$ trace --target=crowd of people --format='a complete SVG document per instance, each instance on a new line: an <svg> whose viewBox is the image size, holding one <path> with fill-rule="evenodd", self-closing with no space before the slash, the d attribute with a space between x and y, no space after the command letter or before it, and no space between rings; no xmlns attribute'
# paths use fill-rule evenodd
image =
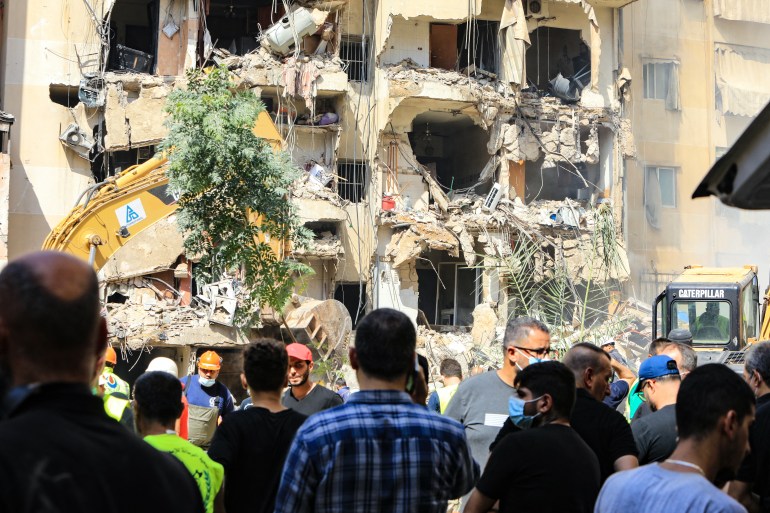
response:
<svg viewBox="0 0 770 513"><path fill-rule="evenodd" d="M719 363L699 366L689 333L674 332L651 343L648 356L635 374L610 339L598 344L578 342L556 361L547 325L525 316L508 323L502 340L503 364L498 370L469 369L465 380L461 363L447 358L439 367L441 386L429 394L427 361L416 353L416 328L407 316L393 309L376 309L359 321L349 356L358 390L340 378L326 387L312 379L314 352L306 345L262 338L245 345L240 380L249 397L238 406L232 392L219 380L223 361L215 351L204 351L197 359L197 373L180 375L176 362L160 356L130 385L116 374L117 354L108 344L96 276L87 264L64 254L43 251L9 263L0 273L0 399L0 512L104 511L109 512L447 512L447 508L469 512L721 512L770 511L770 342L755 343L748 351L743 377Z"/></svg>

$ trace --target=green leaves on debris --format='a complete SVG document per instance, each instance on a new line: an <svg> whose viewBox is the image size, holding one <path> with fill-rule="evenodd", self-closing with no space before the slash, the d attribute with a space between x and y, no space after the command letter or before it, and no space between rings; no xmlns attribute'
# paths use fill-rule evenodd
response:
<svg viewBox="0 0 770 513"><path fill-rule="evenodd" d="M260 304L280 311L291 296L295 276L312 272L307 266L276 254L270 246L269 241L287 241L296 246L305 244L308 236L288 198L289 186L300 175L286 153L274 151L268 141L255 136L253 130L258 116L265 108L252 91L233 90L226 67L217 67L207 73L196 69L187 73L187 88L176 89L169 95L166 106L169 134L161 149L168 151L170 164L167 173L172 191L179 195L178 222L184 236L184 246L188 257L199 260L195 278L204 284L232 278L239 284L239 307L236 323L243 327L253 323Z"/></svg>

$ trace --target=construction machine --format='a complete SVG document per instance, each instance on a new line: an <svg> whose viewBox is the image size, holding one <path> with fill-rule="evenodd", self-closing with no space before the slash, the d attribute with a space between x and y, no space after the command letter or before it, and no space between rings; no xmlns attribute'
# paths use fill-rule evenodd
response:
<svg viewBox="0 0 770 513"><path fill-rule="evenodd" d="M132 250L143 236L145 245L170 246L172 260L177 258L183 251L173 215L177 210L177 199L169 189L168 178L165 173L168 161L164 155L156 156L145 162L127 169L116 176L92 186L82 193L74 208L51 232L43 244L43 249L63 251L88 261L104 282L130 278L142 272L120 272L104 273L106 264L118 261ZM281 329L287 336L310 344L322 355L328 355L347 338L352 326L351 318L343 304L333 300L318 300L296 296L281 315L265 307L261 316L264 323ZM284 143L269 114L261 112L253 131L259 137L268 141L275 151L279 151ZM170 262L152 262L159 257L151 251L144 251L138 259L134 251L132 259L139 262L142 269L166 269ZM273 239L266 241L281 259L290 249L288 242ZM167 239L173 235L177 240L173 243L168 240L155 240L158 236L158 226L172 225L166 229ZM253 214L253 222L260 223L260 218Z"/></svg>
<svg viewBox="0 0 770 513"><path fill-rule="evenodd" d="M728 268L689 266L658 295L653 304L653 337L665 336L673 329L681 328L689 330L693 336L693 347L698 353L698 365L715 362L726 364L741 371L745 349L754 342L767 339L770 334L770 327L761 304L756 265L748 266Z"/></svg>

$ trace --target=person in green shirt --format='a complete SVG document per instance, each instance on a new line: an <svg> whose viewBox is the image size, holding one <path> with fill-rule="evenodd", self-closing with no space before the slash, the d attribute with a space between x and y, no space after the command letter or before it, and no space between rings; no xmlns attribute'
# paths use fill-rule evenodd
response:
<svg viewBox="0 0 770 513"><path fill-rule="evenodd" d="M214 461L200 448L178 436L174 430L175 420L179 418L183 410L182 395L182 386L179 380L165 372L155 371L143 374L134 384L134 414L137 431L145 441L157 449L171 454L181 461L190 472L197 482L207 513L217 513L224 512L224 469L222 465Z"/></svg>

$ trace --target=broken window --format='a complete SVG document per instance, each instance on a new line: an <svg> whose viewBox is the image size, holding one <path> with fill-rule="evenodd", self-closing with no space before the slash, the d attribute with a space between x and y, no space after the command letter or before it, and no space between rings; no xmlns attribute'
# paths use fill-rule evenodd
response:
<svg viewBox="0 0 770 513"><path fill-rule="evenodd" d="M154 58L157 51L159 18L159 0L117 0L111 14L109 34L110 56L108 69L131 71L142 73L152 73L155 66Z"/></svg>
<svg viewBox="0 0 770 513"><path fill-rule="evenodd" d="M155 153L155 145L122 151L109 152L108 157L108 172L107 176L113 176L118 174L132 166L140 164L152 158Z"/></svg>
<svg viewBox="0 0 770 513"><path fill-rule="evenodd" d="M357 322L365 315L367 302L366 287L365 283L356 282L354 283L339 283L335 289L334 295L334 299L344 304L350 315L353 323L353 328L355 329Z"/></svg>
<svg viewBox="0 0 770 513"><path fill-rule="evenodd" d="M361 202L364 196L367 171L367 167L365 161L341 161L337 163L338 186L338 193L343 200L347 200L353 203L357 203Z"/></svg>
<svg viewBox="0 0 770 513"><path fill-rule="evenodd" d="M677 204L676 193L676 168L672 167L654 166L647 166L646 169L645 203L653 203L657 202L660 206L670 208L676 208Z"/></svg>
<svg viewBox="0 0 770 513"><path fill-rule="evenodd" d="M280 21L285 12L283 4L272 0L211 0L209 12L206 17L206 24L215 47L227 49L232 55L243 55L258 48L257 36L263 31Z"/></svg>
<svg viewBox="0 0 770 513"><path fill-rule="evenodd" d="M526 54L526 74L529 86L543 92L548 92L562 99L574 101L579 100L581 90L591 82L591 59L589 47L581 39L579 30L562 29L547 27L541 27L530 33L531 45Z"/></svg>
<svg viewBox="0 0 770 513"><path fill-rule="evenodd" d="M367 37L346 35L341 38L339 57L344 62L347 75L349 80L353 81L366 82L368 79L368 61L369 41Z"/></svg>
<svg viewBox="0 0 770 513"><path fill-rule="evenodd" d="M457 44L458 38L458 26L450 24L442 24L434 23L430 25L430 34L429 38L430 48L430 66L448 70L456 70L458 63L458 48Z"/></svg>
<svg viewBox="0 0 770 513"><path fill-rule="evenodd" d="M459 54L459 67L461 71L467 68L469 72L481 70L494 74L498 73L500 59L499 46L499 22L474 19L472 22L459 25L457 43Z"/></svg>
<svg viewBox="0 0 770 513"><path fill-rule="evenodd" d="M438 264L438 287L436 295L435 312L436 324L442 325L469 326L473 324L472 311L481 302L480 269L467 267L463 262L443 262Z"/></svg>

